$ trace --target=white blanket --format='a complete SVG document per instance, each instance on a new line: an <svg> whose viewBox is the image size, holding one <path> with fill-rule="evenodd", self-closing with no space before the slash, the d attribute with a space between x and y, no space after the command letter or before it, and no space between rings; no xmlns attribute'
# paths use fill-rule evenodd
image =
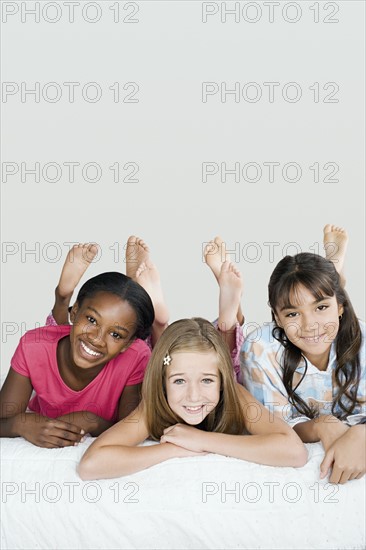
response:
<svg viewBox="0 0 366 550"><path fill-rule="evenodd" d="M352 481L342 486L329 484L326 480L319 481L319 466L323 456L323 449L320 443L307 445L309 456L308 464L301 469L269 467L212 454L203 456L170 460L138 473L118 479L83 482L76 473L76 464L93 439L89 437L77 447L51 450L35 447L21 438L1 440L2 467L1 494L1 549L22 549L252 549L365 549L365 479Z"/></svg>

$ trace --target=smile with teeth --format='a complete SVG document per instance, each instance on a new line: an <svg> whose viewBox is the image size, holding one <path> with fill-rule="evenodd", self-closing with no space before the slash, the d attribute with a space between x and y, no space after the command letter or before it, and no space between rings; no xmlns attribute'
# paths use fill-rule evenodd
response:
<svg viewBox="0 0 366 550"><path fill-rule="evenodd" d="M185 411L191 414L196 414L202 411L204 405L199 405L194 407L184 406Z"/></svg>
<svg viewBox="0 0 366 550"><path fill-rule="evenodd" d="M82 349L89 355L93 357L98 357L102 356L102 353L97 352L88 347L83 341L80 341Z"/></svg>
<svg viewBox="0 0 366 550"><path fill-rule="evenodd" d="M319 342L319 340L325 336L325 333L323 334L311 337L302 337L302 339L306 342L312 343L316 342L315 343Z"/></svg>

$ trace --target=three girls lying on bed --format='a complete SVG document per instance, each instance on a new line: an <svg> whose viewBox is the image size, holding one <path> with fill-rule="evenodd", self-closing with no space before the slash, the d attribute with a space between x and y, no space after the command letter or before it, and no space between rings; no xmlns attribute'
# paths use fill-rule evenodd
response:
<svg viewBox="0 0 366 550"><path fill-rule="evenodd" d="M331 467L330 482L341 483L364 476L365 470L366 425L362 423L366 415L366 368L364 340L364 324L358 321L344 288L343 265L348 236L343 229L328 224L324 230L325 259L315 254L303 253L283 258L276 267L269 281L269 301L274 321L247 337L241 349L241 369L238 360L242 340L241 274L227 258L224 242L218 237L205 248L205 259L219 283L219 316L216 327L202 318L179 320L168 327L168 314L161 289L158 271L149 259L149 249L141 239L130 237L127 244L126 259L127 276L117 273L105 273L92 278L83 285L72 308L68 305L78 282L97 252L95 245L80 245L73 248L67 257L56 292L55 305L45 327L26 332L13 357L8 375L1 390L1 437L22 437L37 445L50 448L77 445L86 433L99 436L87 450L77 469L83 479L108 478L130 474L171 458L215 453L273 466L303 466L308 458L303 442L322 441L325 452L320 477L325 477ZM149 437L161 445L137 446Z"/></svg>

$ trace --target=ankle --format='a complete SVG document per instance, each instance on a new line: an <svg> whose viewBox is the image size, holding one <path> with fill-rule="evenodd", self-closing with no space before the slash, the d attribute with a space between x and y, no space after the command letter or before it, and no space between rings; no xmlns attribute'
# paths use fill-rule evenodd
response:
<svg viewBox="0 0 366 550"><path fill-rule="evenodd" d="M67 305L70 303L72 296L73 293L67 293L67 294L60 292L60 289L58 285L55 290L55 299L56 303L60 303L63 304L67 303Z"/></svg>

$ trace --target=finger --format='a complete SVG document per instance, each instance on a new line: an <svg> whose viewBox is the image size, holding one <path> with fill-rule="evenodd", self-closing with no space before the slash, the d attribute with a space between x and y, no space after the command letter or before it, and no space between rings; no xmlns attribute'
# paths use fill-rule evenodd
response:
<svg viewBox="0 0 366 550"><path fill-rule="evenodd" d="M54 443L47 441L45 441L36 445L39 446L43 448L59 448L60 446Z"/></svg>
<svg viewBox="0 0 366 550"><path fill-rule="evenodd" d="M49 441L54 441L54 438L60 439L71 442L71 444L80 442L83 436L80 432L76 434L72 432L66 431L61 429L53 427L51 428L45 428L43 432L44 438Z"/></svg>
<svg viewBox="0 0 366 550"><path fill-rule="evenodd" d="M351 473L350 471L343 471L343 472L340 478L339 483L342 484L346 483L350 479Z"/></svg>
<svg viewBox="0 0 366 550"><path fill-rule="evenodd" d="M72 440L64 439L60 437L49 435L47 438L47 443L54 445L55 447L59 447L74 446L76 442Z"/></svg>
<svg viewBox="0 0 366 550"><path fill-rule="evenodd" d="M359 471L357 471L353 473L349 476L349 480L351 480L356 479L359 474Z"/></svg>
<svg viewBox="0 0 366 550"><path fill-rule="evenodd" d="M169 442L170 442L175 439L170 436L164 435L162 436L160 441L164 443Z"/></svg>
<svg viewBox="0 0 366 550"><path fill-rule="evenodd" d="M70 432L77 434L85 434L85 431L77 425L66 422L56 419L52 420L49 421L57 428Z"/></svg>
<svg viewBox="0 0 366 550"><path fill-rule="evenodd" d="M173 426L170 426L163 430L165 431L162 433L166 434L168 433L175 428L176 425L171 425Z"/></svg>
<svg viewBox="0 0 366 550"><path fill-rule="evenodd" d="M321 479L327 476L328 472L332 465L334 460L334 457L332 452L327 452L320 466L321 475L320 476Z"/></svg>
<svg viewBox="0 0 366 550"><path fill-rule="evenodd" d="M329 481L331 483L339 483L343 473L343 470L342 470L335 465L334 464L333 468Z"/></svg>
<svg viewBox="0 0 366 550"><path fill-rule="evenodd" d="M365 474L365 472L364 471L360 472L357 476L356 479L361 479Z"/></svg>

